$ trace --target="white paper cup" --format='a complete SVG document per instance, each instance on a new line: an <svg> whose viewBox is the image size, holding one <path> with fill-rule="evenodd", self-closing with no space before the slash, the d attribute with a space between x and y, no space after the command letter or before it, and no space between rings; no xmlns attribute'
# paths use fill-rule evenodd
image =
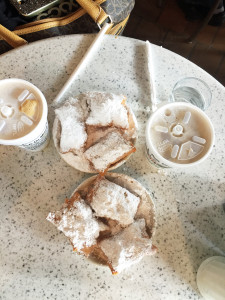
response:
<svg viewBox="0 0 225 300"><path fill-rule="evenodd" d="M147 123L146 130L146 151L147 157L150 163L157 167L166 168L181 168L194 166L204 161L209 155L211 151L214 144L215 137L213 125L208 117L202 110L195 106L191 104L182 102L174 102L176 103L171 103L163 105L152 114L149 119ZM151 134L151 129L154 123L165 110L172 110L176 108L182 108L193 111L201 117L205 122L206 126L205 130L207 130L209 134L209 140L207 148L203 156L202 156L197 160L193 162L187 163L176 163L164 158L159 152L154 145Z"/></svg>
<svg viewBox="0 0 225 300"><path fill-rule="evenodd" d="M215 256L207 259L201 264L198 270L197 275L197 285L200 292L204 299L209 300L224 300L225 298L225 257L219 256Z"/></svg>
<svg viewBox="0 0 225 300"><path fill-rule="evenodd" d="M11 79L5 79L0 81L0 88L6 84L15 85L21 85L21 89L27 90L31 93L35 94L35 96L42 106L42 114L40 119L37 125L29 132L25 135L21 137L13 139L0 139L0 144L5 145L11 145L20 147L30 151L39 151L44 149L47 145L49 141L49 133L47 117L48 112L48 108L46 100L42 92L35 86L31 83L27 81L20 79L13 78ZM1 94L0 97L1 99Z"/></svg>

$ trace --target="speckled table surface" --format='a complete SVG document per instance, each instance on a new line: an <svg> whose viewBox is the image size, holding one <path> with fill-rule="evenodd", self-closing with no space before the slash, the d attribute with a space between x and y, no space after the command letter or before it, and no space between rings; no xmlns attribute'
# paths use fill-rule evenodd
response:
<svg viewBox="0 0 225 300"><path fill-rule="evenodd" d="M139 138L136 152L126 163L116 170L134 177L153 193L156 207L157 226L154 243L158 248L158 253L152 257L146 257L138 264L116 276L112 276L110 271L102 266L96 265L73 253L71 246L64 236L45 220L49 211L58 209L79 183L89 176L68 166L58 155L52 142L43 152L31 153L15 147L0 146L0 185L1 189L0 212L0 299L113 299L197 299L201 298L196 285L196 272L202 261L213 255L225 255L225 214L223 210L225 199L224 133L225 113L224 101L225 97L225 89L212 77L192 63L173 53L157 46L153 46L154 78L158 101L167 100L173 86L178 79L185 76L196 76L208 82L213 94L212 104L206 112L212 121L216 132L216 143L210 157L203 163L193 168L167 170L166 174L159 173L149 164L145 155L145 146L144 131L148 113L146 109L149 105L149 81L146 69L145 42L127 38L106 36L99 53L95 53L88 65L80 74L72 86L69 93L74 94L90 90L99 90L122 93L128 96L128 102L135 112L139 125ZM51 128L54 114L50 104L79 61L93 39L94 35L72 35L37 42L0 56L0 78L16 77L30 81L40 88L46 97L49 105L49 123Z"/></svg>

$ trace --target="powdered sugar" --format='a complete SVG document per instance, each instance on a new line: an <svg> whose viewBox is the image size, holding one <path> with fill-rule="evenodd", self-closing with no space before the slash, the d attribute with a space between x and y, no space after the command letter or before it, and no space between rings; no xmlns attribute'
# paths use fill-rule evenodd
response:
<svg viewBox="0 0 225 300"><path fill-rule="evenodd" d="M47 220L51 222L69 238L75 248L86 256L92 257L100 263L106 264L107 263L112 271L120 272L124 269L140 261L143 256L148 255L153 255L156 251L156 247L152 245L152 237L154 233L155 223L155 213L154 204L149 194L140 183L125 174L107 173L105 177L98 175L89 178L76 188L71 199L67 199L61 210L49 214ZM105 218L104 223L102 221L101 217Z"/></svg>
<svg viewBox="0 0 225 300"><path fill-rule="evenodd" d="M62 152L67 152L73 149L77 150L84 146L87 139L87 134L85 130L84 117L84 112L80 105L78 99L71 99L66 102L63 106L55 110L55 112L60 121L61 125L61 130L60 147Z"/></svg>
<svg viewBox="0 0 225 300"><path fill-rule="evenodd" d="M129 127L128 118L128 113L126 107L121 103L125 97L122 95L118 95L106 93L100 93L94 92L96 93L88 93L87 103L90 109L90 113L86 121L86 124L91 125L107 126L111 124L125 129Z"/></svg>
<svg viewBox="0 0 225 300"><path fill-rule="evenodd" d="M94 145L89 148L89 149L85 151L85 155L89 161L91 161L94 167L97 171L102 172L109 168L111 164L112 164L123 158L128 155L130 151L135 150L135 148L116 130L114 130L114 131L107 134L107 135Z"/></svg>
<svg viewBox="0 0 225 300"><path fill-rule="evenodd" d="M79 95L75 98L71 98L64 103L61 107L55 110L56 116L53 128L53 139L56 147L63 159L72 166L84 172L102 172L112 165L116 167L118 158L118 164L122 164L125 160L126 155L126 149L130 149L136 150L127 140L133 143L137 137L137 126L135 117L130 109L125 104L125 97L121 95L117 95L103 92L88 92ZM121 145L115 141L113 146L115 146L113 152L114 155L105 153L104 161L101 162L101 154L97 158L96 153L90 154L91 150L96 150L99 148L90 148L95 144L102 143L107 146L108 141L104 142L104 135L106 138L107 132L119 130L123 139ZM83 153L88 149L89 158ZM95 163L90 160L95 156ZM124 140L127 145L125 150L124 145ZM93 166L96 162L97 167Z"/></svg>
<svg viewBox="0 0 225 300"><path fill-rule="evenodd" d="M108 239L103 240L100 244L100 247L107 257L113 268L116 272L120 272L126 268L138 262L142 259L144 255L151 255L155 253L152 249L152 243L151 239L147 238L147 234L145 228L145 223L144 219L138 219L122 231L116 235Z"/></svg>
<svg viewBox="0 0 225 300"><path fill-rule="evenodd" d="M126 189L114 183L107 180L108 179L103 179L99 182L98 186L94 191L93 196L90 202L91 207L94 209L96 216L109 218L118 221L122 226L126 226L132 223L135 213L136 215L138 205L140 201L140 198L131 193Z"/></svg>
<svg viewBox="0 0 225 300"><path fill-rule="evenodd" d="M79 251L85 247L89 247L96 244L96 239L99 235L100 231L106 229L106 226L93 217L92 211L90 207L85 203L83 199L74 202L72 208L65 205L63 207L60 211L49 213L47 220L52 223L69 238L75 248Z"/></svg>

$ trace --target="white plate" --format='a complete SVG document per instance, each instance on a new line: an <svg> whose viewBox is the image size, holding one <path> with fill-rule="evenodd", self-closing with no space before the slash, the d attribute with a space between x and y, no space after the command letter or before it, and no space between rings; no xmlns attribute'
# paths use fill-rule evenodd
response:
<svg viewBox="0 0 225 300"><path fill-rule="evenodd" d="M54 142L55 148L56 146L57 151L63 160L72 167L83 172L90 173L98 173L93 169L92 169L88 161L84 159L77 155L75 155L71 152L66 153L62 153L60 152L58 135L59 121L58 117L55 117L53 125L52 134ZM131 140L134 146L137 140L137 136L138 124L135 116L131 108L126 104L126 106L132 118L132 120L135 126L135 134L134 132L135 137ZM131 157L132 153L131 154L127 156L123 159L119 161L110 168L109 169L109 170L113 170L117 168L123 164Z"/></svg>
<svg viewBox="0 0 225 300"><path fill-rule="evenodd" d="M140 197L141 201L138 207L137 214L136 212L135 219L144 218L146 223L147 232L151 240L155 233L156 223L155 211L155 207L152 195L137 181L131 177L124 174L114 173L108 172L104 177L110 181L115 183L125 188L132 193ZM84 197L88 191L88 189L98 175L96 175L87 179L80 184L74 191L71 196L76 192L80 192ZM99 264L107 266L105 262L98 255L98 251L95 251L94 254L89 256L88 259L95 264Z"/></svg>

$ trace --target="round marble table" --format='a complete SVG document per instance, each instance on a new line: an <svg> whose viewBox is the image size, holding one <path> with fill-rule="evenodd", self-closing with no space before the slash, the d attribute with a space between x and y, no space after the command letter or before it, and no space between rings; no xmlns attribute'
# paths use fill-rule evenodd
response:
<svg viewBox="0 0 225 300"><path fill-rule="evenodd" d="M94 54L88 65L79 75L68 94L78 94L83 91L98 90L123 93L128 96L128 102L135 112L139 125L139 137L136 153L116 171L128 174L136 179L153 193L156 207L157 226L154 243L158 248L158 253L152 257L146 257L138 264L116 276L112 276L110 270L102 266L97 265L73 253L71 246L63 234L57 231L55 227L45 220L48 212L60 208L65 198L69 196L76 186L89 176L68 166L58 155L52 142L43 152L33 153L17 148L0 146L0 184L1 190L0 213L1 232L0 237L0 299L85 299L199 299L200 295L196 285L196 273L199 266L204 259L214 255L225 255L225 214L223 208L225 197L224 135L225 113L224 101L225 97L225 88L208 74L194 64L167 50L157 46L153 46L154 77L157 101L167 100L171 90L176 81L185 76L196 76L206 81L211 88L213 96L211 106L206 112L212 121L216 131L216 143L210 157L203 163L196 167L187 169L167 170L165 174L158 172L148 164L145 154L144 131L150 103L149 90L149 78L146 66L147 62L145 42L123 37L106 36L99 52ZM94 35L72 35L40 41L7 53L0 57L0 79L12 77L22 78L31 82L40 88L46 97L49 105L49 122L51 128L54 114L50 104L79 61L94 38Z"/></svg>

